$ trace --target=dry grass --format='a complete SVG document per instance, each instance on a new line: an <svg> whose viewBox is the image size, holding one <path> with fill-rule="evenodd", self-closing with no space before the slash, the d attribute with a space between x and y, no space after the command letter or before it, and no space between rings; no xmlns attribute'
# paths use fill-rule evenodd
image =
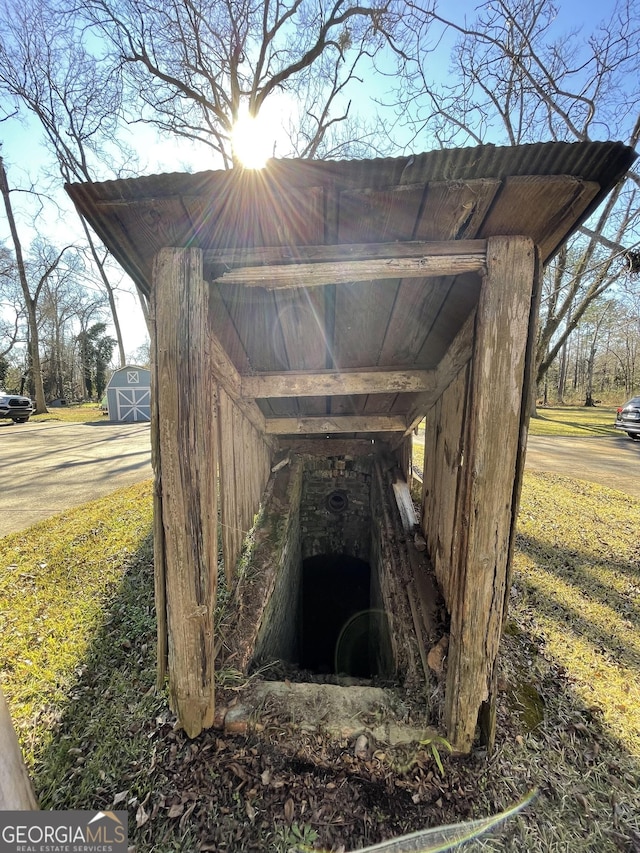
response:
<svg viewBox="0 0 640 853"><path fill-rule="evenodd" d="M108 808L127 803L136 853L198 850L204 819L229 828L229 851L287 851L293 838L282 815L288 798L294 797L297 815L303 807L292 789L282 788L282 801L270 800L273 810L262 814L269 828L260 831L249 819L244 795L252 784L261 796L260 776L236 790L238 761L233 754L260 755L261 745L227 737L223 752L215 734L202 736L193 747L183 736L172 732L164 695L154 693L154 637L150 483L124 490L0 541L0 675L44 808ZM431 806L420 799L428 764L420 780L409 773L388 778L374 814L383 829L393 798L406 797L405 831L471 816L481 817L506 808L536 786L541 793L526 812L486 838L464 849L540 853L637 851L640 847L640 570L637 548L640 502L618 492L555 476L527 473L524 483L510 612L501 653L497 748L489 760L479 750L466 760L442 754L444 778L437 773L424 790L439 789ZM336 766L326 765L327 753L309 757L307 776L325 784L343 785L347 766L354 786L364 771L353 765L352 744L333 751ZM182 795L173 788L177 771L210 786L204 818L186 806L179 819L169 817L169 805ZM343 829L300 822L299 832L327 848ZM283 745L295 755L295 744L288 733ZM342 807L353 823L352 807L345 801ZM196 777L197 754L204 756ZM223 773L223 761L236 770Z"/></svg>
<svg viewBox="0 0 640 853"><path fill-rule="evenodd" d="M537 416L530 420L529 433L535 435L567 435L571 436L608 435L617 433L614 426L616 407L600 406L593 407L575 406L565 406L561 407L540 407L537 411Z"/></svg>
<svg viewBox="0 0 640 853"><path fill-rule="evenodd" d="M85 423L100 420L104 420L106 416L102 412L98 403L92 402L88 402L61 407L51 407L47 414L37 415L33 415L29 421L40 422L50 421L68 423Z"/></svg>

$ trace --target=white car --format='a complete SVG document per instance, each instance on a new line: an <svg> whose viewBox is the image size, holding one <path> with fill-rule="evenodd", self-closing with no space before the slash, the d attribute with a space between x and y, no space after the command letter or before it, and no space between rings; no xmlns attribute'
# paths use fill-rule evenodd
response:
<svg viewBox="0 0 640 853"><path fill-rule="evenodd" d="M0 392L0 418L9 418L18 423L26 423L34 410L31 399L22 395L8 394L4 392Z"/></svg>

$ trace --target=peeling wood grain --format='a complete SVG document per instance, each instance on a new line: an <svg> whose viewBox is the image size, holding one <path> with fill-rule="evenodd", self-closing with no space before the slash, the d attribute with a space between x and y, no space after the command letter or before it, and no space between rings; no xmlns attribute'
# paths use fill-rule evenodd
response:
<svg viewBox="0 0 640 853"><path fill-rule="evenodd" d="M487 254L488 273L484 281L477 313L470 400L467 416L467 439L464 451L461 516L456 526L461 535L455 585L450 594L451 628L445 714L448 735L455 748L468 752L472 746L481 705L495 698L491 689L501 632L512 522L514 482L516 476L523 393L525 366L537 255L532 240L522 237L489 239Z"/></svg>
<svg viewBox="0 0 640 853"><path fill-rule="evenodd" d="M154 292L153 307L155 318L158 425L162 480L162 546L164 558L169 655L168 662L169 688L172 706L188 736L194 737L214 722L214 632L213 617L216 599L217 563L217 500L218 418L217 384L211 381L213 371L207 288L202 278L201 252L195 249L164 249L159 252L154 265Z"/></svg>

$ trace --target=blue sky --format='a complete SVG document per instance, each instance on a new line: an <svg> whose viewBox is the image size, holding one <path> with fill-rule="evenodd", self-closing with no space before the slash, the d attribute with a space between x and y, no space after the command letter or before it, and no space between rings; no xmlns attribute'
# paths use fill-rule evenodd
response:
<svg viewBox="0 0 640 853"><path fill-rule="evenodd" d="M38 127L32 122L11 119L0 124L1 149L11 186L27 188L39 184L38 176L46 160ZM140 174L146 174L187 169L194 170L217 167L204 156L195 157L194 148L185 142L161 142L152 130L136 126L136 134L141 154ZM597 2L593 0L559 0L558 33L580 28L587 32L613 8L613 1ZM54 243L67 242L80 234L77 219L66 196L59 191L57 198L59 206L47 204L37 222L37 231L48 234ZM144 323L137 300L128 281L123 279L124 290L118 298L126 350L131 355L146 338ZM33 226L34 197L16 193L13 199L25 250L34 233ZM447 4L441 3L443 16L454 16L461 24L464 17L473 18L478 4L467 0L450 0ZM4 215L0 215L0 236L7 244L8 231ZM416 146L421 150L430 146L425 142ZM443 73L447 71L446 62L440 62Z"/></svg>

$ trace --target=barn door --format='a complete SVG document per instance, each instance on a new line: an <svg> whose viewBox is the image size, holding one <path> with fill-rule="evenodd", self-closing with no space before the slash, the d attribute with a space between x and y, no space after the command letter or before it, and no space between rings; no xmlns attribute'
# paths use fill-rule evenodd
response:
<svg viewBox="0 0 640 853"><path fill-rule="evenodd" d="M137 421L150 421L150 388L116 388L116 395L117 420L126 422Z"/></svg>

